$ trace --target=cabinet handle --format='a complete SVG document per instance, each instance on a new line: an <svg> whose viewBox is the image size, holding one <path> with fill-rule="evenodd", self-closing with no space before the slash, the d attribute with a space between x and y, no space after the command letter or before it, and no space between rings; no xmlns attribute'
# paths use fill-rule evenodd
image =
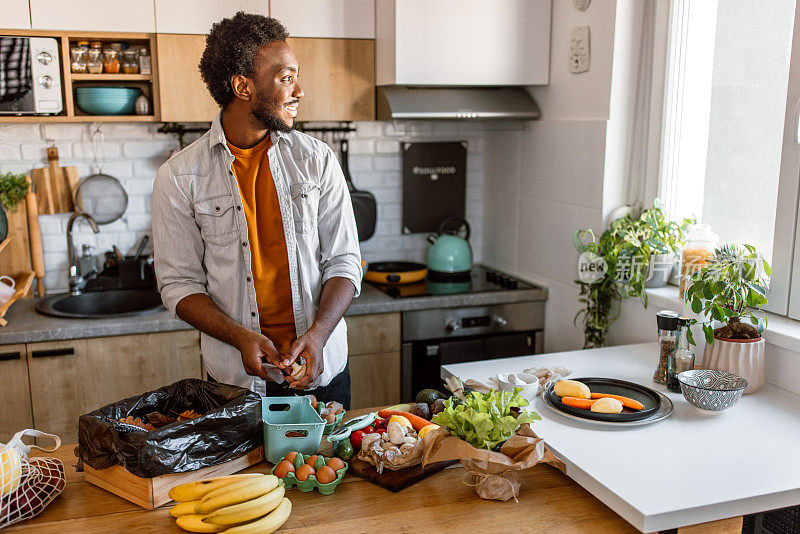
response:
<svg viewBox="0 0 800 534"><path fill-rule="evenodd" d="M13 360L17 360L21 359L21 353L19 352L9 352L5 353L0 353L0 361Z"/></svg>
<svg viewBox="0 0 800 534"><path fill-rule="evenodd" d="M62 349L54 349L34 351L32 353L32 358L49 357L71 355L75 354L74 348L64 348Z"/></svg>

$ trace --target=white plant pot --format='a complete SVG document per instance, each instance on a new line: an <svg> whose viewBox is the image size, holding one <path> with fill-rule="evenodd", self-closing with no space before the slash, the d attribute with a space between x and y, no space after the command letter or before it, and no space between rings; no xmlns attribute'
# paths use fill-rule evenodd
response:
<svg viewBox="0 0 800 534"><path fill-rule="evenodd" d="M750 394L755 392L765 383L764 356L765 339L762 337L756 340L724 340L716 338L712 344L706 344L703 356L702 369L708 369L725 371L745 378L748 384L743 394Z"/></svg>

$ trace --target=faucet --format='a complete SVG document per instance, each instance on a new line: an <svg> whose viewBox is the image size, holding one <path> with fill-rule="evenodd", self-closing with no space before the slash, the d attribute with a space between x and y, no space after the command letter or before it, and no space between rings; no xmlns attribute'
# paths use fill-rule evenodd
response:
<svg viewBox="0 0 800 534"><path fill-rule="evenodd" d="M82 217L87 220L95 234L100 233L96 222L91 216L84 212L80 211L75 211L70 217L66 229L69 269L69 287L71 295L79 295L86 284L89 278L98 272L94 267L91 272L86 275L78 275L78 268L73 246L72 229L76 220Z"/></svg>

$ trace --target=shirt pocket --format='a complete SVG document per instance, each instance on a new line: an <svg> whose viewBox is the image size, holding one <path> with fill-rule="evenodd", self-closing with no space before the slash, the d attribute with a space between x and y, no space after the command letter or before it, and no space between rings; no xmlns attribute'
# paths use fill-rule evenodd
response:
<svg viewBox="0 0 800 534"><path fill-rule="evenodd" d="M236 241L239 233L236 218L233 199L227 195L198 201L194 205L196 221L200 229L201 237L206 244L217 246L228 245Z"/></svg>
<svg viewBox="0 0 800 534"><path fill-rule="evenodd" d="M319 185L309 182L295 184L290 186L290 192L292 203L293 216L296 233L306 234L311 233L315 230L318 211L319 198L321 189Z"/></svg>

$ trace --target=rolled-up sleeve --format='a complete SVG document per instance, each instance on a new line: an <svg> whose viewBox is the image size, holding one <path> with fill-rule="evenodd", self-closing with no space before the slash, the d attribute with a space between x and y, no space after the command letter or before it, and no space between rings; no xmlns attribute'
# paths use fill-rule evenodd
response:
<svg viewBox="0 0 800 534"><path fill-rule="evenodd" d="M322 284L334 277L343 277L349 279L355 287L355 298L360 294L362 273L357 228L350 197L340 165L330 148L327 147L323 155L320 184L321 189L318 214L318 225L321 259Z"/></svg>
<svg viewBox="0 0 800 534"><path fill-rule="evenodd" d="M153 193L152 220L154 247L155 270L159 291L164 304L173 316L177 317L176 310L177 304L185 297L192 294L207 294L207 281L202 262L204 247L198 227L195 222L191 203L179 185L168 160L160 168L155 179Z"/></svg>

